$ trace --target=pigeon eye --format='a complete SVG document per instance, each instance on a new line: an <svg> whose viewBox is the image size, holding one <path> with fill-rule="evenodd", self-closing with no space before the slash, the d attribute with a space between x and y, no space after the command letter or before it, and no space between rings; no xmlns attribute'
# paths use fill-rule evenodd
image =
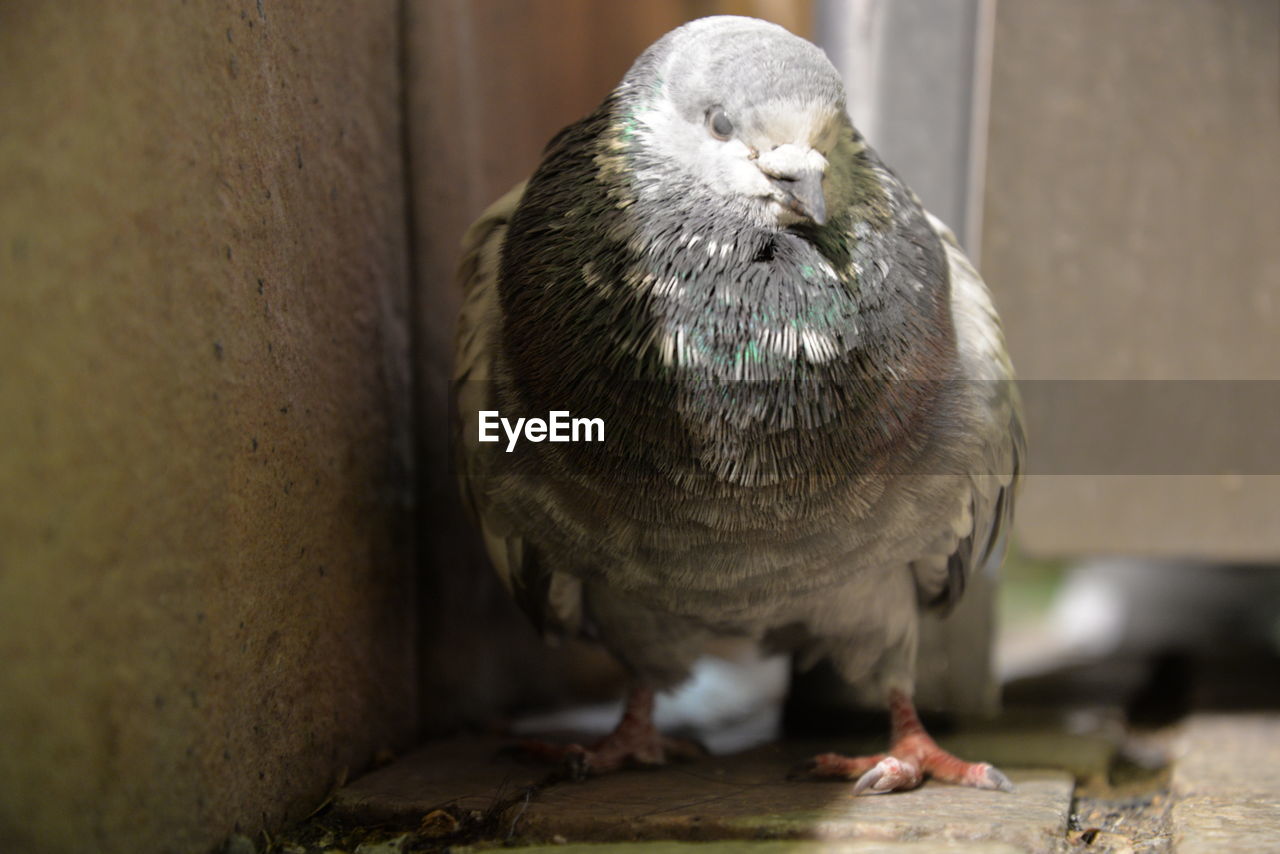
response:
<svg viewBox="0 0 1280 854"><path fill-rule="evenodd" d="M722 141L728 140L733 135L734 127L732 123L721 107L713 107L708 110L707 121L711 134Z"/></svg>

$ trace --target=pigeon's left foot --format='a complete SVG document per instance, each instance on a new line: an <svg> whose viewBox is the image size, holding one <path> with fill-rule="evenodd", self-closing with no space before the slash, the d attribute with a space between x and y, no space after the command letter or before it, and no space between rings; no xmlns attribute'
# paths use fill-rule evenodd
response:
<svg viewBox="0 0 1280 854"><path fill-rule="evenodd" d="M1004 774L989 764L966 762L941 749L923 728L910 698L903 692L895 691L890 694L889 703L891 719L891 746L888 753L862 757L846 757L832 752L815 756L794 770L790 776L846 780L857 779L853 794L878 794L917 788L926 778L984 789L996 789L1007 792L1013 791L1013 786Z"/></svg>
<svg viewBox="0 0 1280 854"><path fill-rule="evenodd" d="M654 694L651 688L637 687L629 693L622 718L613 732L588 748L575 744L555 744L543 741L525 740L514 746L513 752L531 759L562 763L571 777L579 779L591 774L606 773L630 766L651 766L664 764L670 759L694 759L706 755L706 750L695 742L666 737L659 732L652 722Z"/></svg>

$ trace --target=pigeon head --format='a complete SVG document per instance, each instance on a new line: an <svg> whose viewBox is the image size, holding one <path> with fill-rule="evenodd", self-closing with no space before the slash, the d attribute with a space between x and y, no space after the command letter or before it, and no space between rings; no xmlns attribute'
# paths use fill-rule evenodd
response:
<svg viewBox="0 0 1280 854"><path fill-rule="evenodd" d="M755 225L782 227L805 222L821 225L827 220L827 200L824 188L829 156L843 134L851 133L841 77L821 49L772 23L737 16L717 16L696 20L669 33L641 55L622 82L623 120L635 146L637 178L642 182L679 180L706 188Z"/></svg>

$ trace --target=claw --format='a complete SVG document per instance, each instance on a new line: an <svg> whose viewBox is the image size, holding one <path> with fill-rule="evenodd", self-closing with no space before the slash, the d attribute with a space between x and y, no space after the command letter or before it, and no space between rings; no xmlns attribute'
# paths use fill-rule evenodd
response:
<svg viewBox="0 0 1280 854"><path fill-rule="evenodd" d="M972 785L977 788L995 790L1011 793L1016 789L1005 774L993 766L987 763L981 763L975 766L978 772L973 774Z"/></svg>
<svg viewBox="0 0 1280 854"><path fill-rule="evenodd" d="M860 777L854 787L853 794L857 796L863 794L882 794L894 791L915 788L922 782L921 772L913 763L890 756L883 759Z"/></svg>
<svg viewBox="0 0 1280 854"><path fill-rule="evenodd" d="M884 773L878 764L877 766L868 771L859 778L854 787L853 794L856 796L860 795L869 788L873 789L871 794L882 793L889 790L877 790L873 788L880 780Z"/></svg>

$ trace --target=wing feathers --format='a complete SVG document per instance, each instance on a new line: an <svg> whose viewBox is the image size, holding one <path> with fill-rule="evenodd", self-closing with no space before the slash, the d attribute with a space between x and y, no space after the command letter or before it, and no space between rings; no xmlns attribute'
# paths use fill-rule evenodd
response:
<svg viewBox="0 0 1280 854"><path fill-rule="evenodd" d="M1025 450L1025 438L1012 367L1004 347L1003 333L987 288L959 246L952 232L938 219L929 214L929 222L943 242L948 257L953 313L964 381L974 383L974 397L980 399L980 452L972 462L967 504L960 512L971 520L943 567L925 560L914 566L922 601L947 610L959 599L969 575L1003 555L1012 523L1014 496L1019 482Z"/></svg>
<svg viewBox="0 0 1280 854"><path fill-rule="evenodd" d="M544 566L528 543L498 516L487 496L496 478L484 467L478 440L477 411L498 409L494 382L498 349L496 338L502 328L497 284L503 243L509 223L525 191L523 182L490 206L468 230L462 242L462 258L456 275L464 294L455 349L454 387L457 436L454 442L462 496L480 525L485 548L497 574L540 631L547 633L576 633L581 617L581 583Z"/></svg>

